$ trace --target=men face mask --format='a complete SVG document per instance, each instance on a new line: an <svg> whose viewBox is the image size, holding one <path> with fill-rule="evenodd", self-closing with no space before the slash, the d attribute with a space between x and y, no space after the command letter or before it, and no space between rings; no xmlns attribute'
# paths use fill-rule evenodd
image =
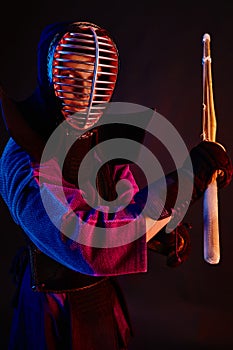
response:
<svg viewBox="0 0 233 350"><path fill-rule="evenodd" d="M85 22L77 22L70 25L70 30L61 37L54 48L53 53L48 61L48 76L53 87L56 96L60 101L62 115L70 126L76 130L85 130L96 124L102 115L107 104L111 98L115 87L118 70L118 54L117 49L113 41L105 30L93 24Z"/></svg>

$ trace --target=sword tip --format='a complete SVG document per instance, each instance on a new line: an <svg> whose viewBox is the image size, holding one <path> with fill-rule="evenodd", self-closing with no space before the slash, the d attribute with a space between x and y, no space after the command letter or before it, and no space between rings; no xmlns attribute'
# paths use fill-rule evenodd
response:
<svg viewBox="0 0 233 350"><path fill-rule="evenodd" d="M203 36L203 41L210 41L210 35L207 33L206 32Z"/></svg>

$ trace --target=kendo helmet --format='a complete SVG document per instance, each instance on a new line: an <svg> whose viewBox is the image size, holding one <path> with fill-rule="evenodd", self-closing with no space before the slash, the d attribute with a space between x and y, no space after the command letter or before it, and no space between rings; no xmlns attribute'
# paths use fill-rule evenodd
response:
<svg viewBox="0 0 233 350"><path fill-rule="evenodd" d="M65 33L57 33L52 40L48 50L47 69L47 73L49 85L59 102L62 115L66 120L74 129L85 130L93 126L98 121L111 98L116 84L118 69L118 51L114 42L106 30L92 23L86 22L75 22L68 25Z"/></svg>

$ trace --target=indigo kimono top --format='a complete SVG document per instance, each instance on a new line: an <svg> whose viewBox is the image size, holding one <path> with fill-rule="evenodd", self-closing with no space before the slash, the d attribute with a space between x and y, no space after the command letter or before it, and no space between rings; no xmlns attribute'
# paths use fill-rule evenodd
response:
<svg viewBox="0 0 233 350"><path fill-rule="evenodd" d="M82 273L95 276L110 276L143 272L147 271L147 252L145 219L141 214L137 215L136 205L133 200L133 196L139 190L128 165L116 165L114 169L114 176L116 181L124 179L125 191L117 197L116 209L113 214L109 208L98 206L93 207L86 202L84 192L63 179L61 184L61 170L55 158L39 165L33 162L28 154L10 138L4 150L0 160L0 193L8 208L15 223L21 227L31 241L45 254L69 268ZM89 193L93 192L89 183ZM125 206L130 197L130 205Z"/></svg>

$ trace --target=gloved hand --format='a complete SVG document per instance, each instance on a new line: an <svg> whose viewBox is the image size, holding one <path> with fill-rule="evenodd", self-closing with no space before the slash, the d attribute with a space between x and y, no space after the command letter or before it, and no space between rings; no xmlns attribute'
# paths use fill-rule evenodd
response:
<svg viewBox="0 0 233 350"><path fill-rule="evenodd" d="M189 232L190 228L191 230L191 225L187 223L179 223L173 231L169 233L166 232L166 226L152 239L148 243L148 248L151 250L163 255L167 257L166 262L167 266L172 267L176 267L188 259L191 249L191 242Z"/></svg>
<svg viewBox="0 0 233 350"><path fill-rule="evenodd" d="M223 146L217 143L208 141L202 141L195 147L191 150L190 155L193 167L194 183L194 189L192 199L194 201L202 196L211 181L213 175L215 171L219 171L219 174L217 178L217 183L219 188L227 187L230 183L232 179L233 171L232 163L230 158L224 149ZM185 171L187 167L187 161L185 161L183 167Z"/></svg>

